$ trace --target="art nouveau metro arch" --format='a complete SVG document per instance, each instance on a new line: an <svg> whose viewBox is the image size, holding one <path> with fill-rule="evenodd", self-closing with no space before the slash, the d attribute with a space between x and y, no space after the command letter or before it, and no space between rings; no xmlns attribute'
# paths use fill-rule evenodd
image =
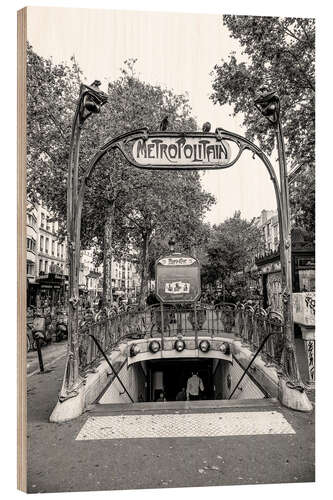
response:
<svg viewBox="0 0 333 500"><path fill-rule="evenodd" d="M189 132L152 132L145 128L130 131L108 140L97 150L91 159L79 185L78 176L79 147L80 133L85 120L92 114L98 112L107 99L106 95L95 86L87 86L83 84L73 122L68 174L67 199L68 246L69 250L69 327L67 363L60 398L63 401L76 395L77 388L82 384L78 369L79 360L78 339L78 320L80 244L82 209L87 182L101 159L110 151L118 150L130 164L137 168L151 170L222 170L234 166L245 151L249 151L260 159L267 171L274 186L279 221L282 294L284 309L284 352L283 357L284 375L290 388L299 389L299 376L293 338L291 263L290 222L286 168L281 126L279 118L279 103L275 94L270 94L255 103L275 127L279 154L280 184L268 156L251 141L235 133L219 128L213 133Z"/></svg>

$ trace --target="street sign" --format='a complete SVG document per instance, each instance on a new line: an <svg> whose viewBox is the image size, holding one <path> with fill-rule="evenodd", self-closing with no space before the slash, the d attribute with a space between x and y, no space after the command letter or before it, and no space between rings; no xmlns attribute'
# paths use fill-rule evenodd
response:
<svg viewBox="0 0 333 500"><path fill-rule="evenodd" d="M199 261L195 257L174 253L170 255L162 257L156 261L156 294L160 301L164 303L187 303L196 301L199 297L201 292L200 267Z"/></svg>
<svg viewBox="0 0 333 500"><path fill-rule="evenodd" d="M230 145L213 134L191 134L183 135L177 134L176 136L172 135L158 134L154 133L147 138L140 138L134 141L132 148L132 155L135 162L138 166L173 167L179 169L192 167L192 169L206 167L218 168L227 165L231 159Z"/></svg>

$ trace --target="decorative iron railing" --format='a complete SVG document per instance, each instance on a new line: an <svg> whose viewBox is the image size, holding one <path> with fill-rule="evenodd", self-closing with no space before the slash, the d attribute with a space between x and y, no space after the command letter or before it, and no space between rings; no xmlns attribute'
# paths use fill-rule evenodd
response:
<svg viewBox="0 0 333 500"><path fill-rule="evenodd" d="M91 337L92 334L98 341L104 352L109 352L126 339L135 339L155 337L163 338L170 337L194 337L197 342L198 337L224 337L241 340L242 344L255 352L263 340L269 333L273 334L268 339L262 351L262 356L267 364L280 364L283 342L283 327L282 318L279 313L267 311L261 308L254 308L250 305L223 303L212 305L198 303L189 305L156 305L141 309L133 307L121 312L112 312L102 311L96 314L89 310L82 316L79 327L79 345L80 369L82 373L92 370L100 361L100 353Z"/></svg>

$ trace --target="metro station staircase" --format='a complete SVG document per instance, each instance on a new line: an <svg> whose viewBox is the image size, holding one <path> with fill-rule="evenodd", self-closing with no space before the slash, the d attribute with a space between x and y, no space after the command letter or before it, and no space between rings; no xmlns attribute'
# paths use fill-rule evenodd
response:
<svg viewBox="0 0 333 500"><path fill-rule="evenodd" d="M99 404L98 402L90 407L88 411L90 415L99 416L113 415L142 414L146 413L150 414L169 413L201 413L201 411L207 412L214 411L214 413L237 410L238 411L249 411L253 410L258 411L262 409L267 410L281 407L279 401L275 398L266 398L262 399L225 400L178 401L162 402L127 403L115 404Z"/></svg>

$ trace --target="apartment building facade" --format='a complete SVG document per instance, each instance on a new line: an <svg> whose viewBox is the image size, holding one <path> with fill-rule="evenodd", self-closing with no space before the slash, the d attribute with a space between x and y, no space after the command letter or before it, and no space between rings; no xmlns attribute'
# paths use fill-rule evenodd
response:
<svg viewBox="0 0 333 500"><path fill-rule="evenodd" d="M261 215L256 219L257 226L261 231L265 250L261 254L257 256L256 263L261 276L261 282L263 301L263 307L270 307L277 311L282 311L282 296L281 273L279 238L279 227L277 211L262 210ZM293 292L315 292L315 252L314 245L306 231L298 227L294 227L291 232L292 256L291 262L292 266L292 280Z"/></svg>
<svg viewBox="0 0 333 500"><path fill-rule="evenodd" d="M255 221L257 226L261 232L264 251L264 253L270 252L274 252L279 250L279 226L278 215L276 210L265 210L264 208L259 216Z"/></svg>
<svg viewBox="0 0 333 500"><path fill-rule="evenodd" d="M53 304L65 301L68 288L67 240L59 240L59 225L52 214L43 203L39 204L34 204L27 202L27 219L26 223L27 233L27 253L26 257L27 273L27 292L28 305L41 307L44 303ZM80 294L94 301L102 296L103 286L103 265L96 266L94 259L94 248L81 250L80 262L79 285ZM127 298L134 298L139 290L140 279L135 267L133 255L128 255L125 259L112 261L112 285L114 297L121 296Z"/></svg>
<svg viewBox="0 0 333 500"><path fill-rule="evenodd" d="M34 204L28 201L27 204L27 218L26 223L27 245L26 266L27 264L27 300L28 306L40 307L46 304L53 305L64 299L68 285L67 245L66 240L59 242L59 227L58 223L44 204Z"/></svg>

